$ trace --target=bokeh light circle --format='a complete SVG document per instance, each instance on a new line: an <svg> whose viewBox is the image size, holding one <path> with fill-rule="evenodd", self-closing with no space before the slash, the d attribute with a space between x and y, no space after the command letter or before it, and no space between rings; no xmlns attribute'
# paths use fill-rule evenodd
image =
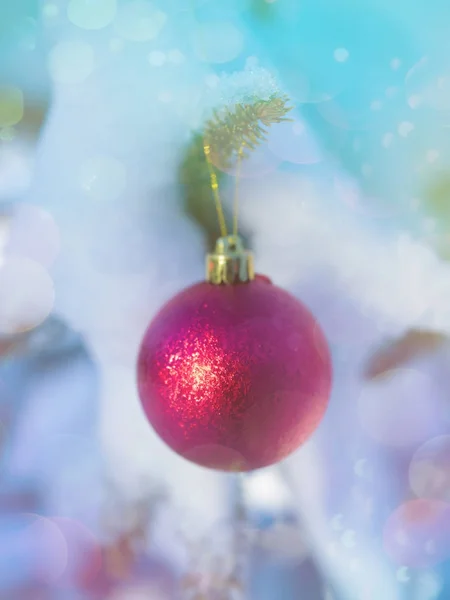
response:
<svg viewBox="0 0 450 600"><path fill-rule="evenodd" d="M114 24L116 32L122 37L128 40L136 42L146 42L156 38L166 23L167 16L164 12L153 6L153 4L144 0L136 0L126 3L122 3L119 8Z"/></svg>
<svg viewBox="0 0 450 600"><path fill-rule="evenodd" d="M350 54L348 50L345 48L337 48L334 52L333 54L334 58L337 62L346 62L349 58Z"/></svg>
<svg viewBox="0 0 450 600"><path fill-rule="evenodd" d="M0 333L11 335L30 330L41 324L49 315L53 308L55 296L53 282L45 269L38 263L27 258L21 258L9 257L0 266Z"/></svg>
<svg viewBox="0 0 450 600"><path fill-rule="evenodd" d="M358 409L360 421L363 427L370 436L380 443L398 447L408 447L422 442L431 436L437 434L442 426L444 408L441 404L434 402L435 394L431 377L415 369L395 369L375 379L370 383L366 384L361 393L358 402Z"/></svg>
<svg viewBox="0 0 450 600"><path fill-rule="evenodd" d="M268 138L268 146L272 153L279 157L281 160L297 164L314 164L320 162L322 159L321 153L317 143L308 127L300 121L281 123L271 127Z"/></svg>
<svg viewBox="0 0 450 600"><path fill-rule="evenodd" d="M58 527L64 538L67 546L67 562L66 567L55 583L61 587L88 587L96 578L101 570L103 558L101 546L91 531L82 523L73 519L58 517L54 517L50 520Z"/></svg>
<svg viewBox="0 0 450 600"><path fill-rule="evenodd" d="M242 51L244 44L244 37L240 30L231 22L223 21L214 21L207 23L203 23L197 27L193 34L194 47L197 55L200 60L210 63L220 64L228 62L236 58Z"/></svg>
<svg viewBox="0 0 450 600"><path fill-rule="evenodd" d="M46 267L51 266L56 258L60 248L60 234L59 229L51 214L40 207L24 203L20 203L15 205L13 214L8 231L8 240L5 248L5 252L8 256L23 257L31 259Z"/></svg>
<svg viewBox="0 0 450 600"><path fill-rule="evenodd" d="M412 108L423 106L440 111L450 111L450 70L448 65L445 60L445 54L439 58L434 59L428 56L424 57L409 70L405 79L405 86L408 102L413 104Z"/></svg>
<svg viewBox="0 0 450 600"><path fill-rule="evenodd" d="M50 74L54 81L64 84L76 84L84 82L94 70L95 66L95 58L94 51L91 45L85 42L79 41L61 41L55 45L49 53L48 64Z"/></svg>
<svg viewBox="0 0 450 600"><path fill-rule="evenodd" d="M441 501L424 499L416 499L404 503L393 512L386 522L383 532L383 543L385 551L392 561L401 566L418 568L429 567L441 563L450 557L450 505Z"/></svg>
<svg viewBox="0 0 450 600"><path fill-rule="evenodd" d="M29 526L29 532L31 535L31 546L36 556L36 564L39 578L46 582L54 582L59 578L66 568L68 555L66 542L59 528L50 519L37 517L33 523Z"/></svg>
<svg viewBox="0 0 450 600"><path fill-rule="evenodd" d="M0 549L0 561L2 565L2 585L7 582L11 585L18 584L14 579L25 577L37 584L51 584L60 577L67 565L67 546L64 538L58 527L49 520L36 514L26 513L2 516L2 531L3 543Z"/></svg>
<svg viewBox="0 0 450 600"><path fill-rule="evenodd" d="M81 166L80 171L80 185L84 192L92 199L99 202L111 201L116 199L124 192L126 185L126 169L123 163L114 157L101 155L88 158Z"/></svg>
<svg viewBox="0 0 450 600"><path fill-rule="evenodd" d="M428 441L419 448L414 454L409 467L409 481L412 491L420 498L426 498L439 500L450 502L450 435L443 435L434 438Z"/></svg>
<svg viewBox="0 0 450 600"><path fill-rule="evenodd" d="M92 30L96 30L101 29L109 25L114 19L117 7L117 0L95 0L95 3L91 0L70 0L67 9L67 15L70 21L75 25L83 29Z"/></svg>
<svg viewBox="0 0 450 600"><path fill-rule="evenodd" d="M57 17L59 14L59 9L58 5L52 2L48 2L43 5L42 10L42 14L45 18L49 18L51 19Z"/></svg>
<svg viewBox="0 0 450 600"><path fill-rule="evenodd" d="M14 86L0 86L0 128L8 128L14 126L22 120L24 111L24 98L22 90Z"/></svg>

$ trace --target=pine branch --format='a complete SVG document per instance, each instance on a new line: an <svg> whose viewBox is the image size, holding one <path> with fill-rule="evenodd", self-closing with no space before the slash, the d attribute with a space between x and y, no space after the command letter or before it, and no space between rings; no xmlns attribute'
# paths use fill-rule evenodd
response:
<svg viewBox="0 0 450 600"><path fill-rule="evenodd" d="M209 144L214 163L222 167L230 166L241 150L246 156L266 139L267 130L272 124L290 120L285 116L292 108L287 106L288 98L275 95L267 100L258 100L217 111L213 115L206 123L204 129L195 135L186 150L179 171L179 181L183 188L183 196L184 210L203 230L207 239L207 246L212 249L218 236L217 217L211 191L210 175L204 152L204 143ZM221 169L215 169L220 186L226 176ZM248 247L250 246L247 235L241 230L241 234ZM226 209L226 218L231 219Z"/></svg>
<svg viewBox="0 0 450 600"><path fill-rule="evenodd" d="M252 103L239 104L231 108L227 107L221 111L215 111L212 118L207 121L204 130L204 139L211 149L211 153L215 158L214 162L220 166L225 168L229 167L242 150L244 157L248 157L250 152L267 139L267 129L273 124L291 120L285 116L293 108L287 105L288 97L275 95L267 100L258 100Z"/></svg>

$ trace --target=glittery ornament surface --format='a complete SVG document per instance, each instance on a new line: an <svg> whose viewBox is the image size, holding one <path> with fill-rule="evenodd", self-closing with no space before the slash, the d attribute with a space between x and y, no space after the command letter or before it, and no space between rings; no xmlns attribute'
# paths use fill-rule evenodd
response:
<svg viewBox="0 0 450 600"><path fill-rule="evenodd" d="M217 286L207 283L199 283L183 291L166 304L150 325L144 337L138 361L138 385L143 408L154 429L171 448L185 458L204 466L229 471L245 471L270 465L286 457L307 439L318 425L326 409L331 385L331 362L328 347L320 327L307 309L293 296L259 276L251 283L229 286Z"/></svg>

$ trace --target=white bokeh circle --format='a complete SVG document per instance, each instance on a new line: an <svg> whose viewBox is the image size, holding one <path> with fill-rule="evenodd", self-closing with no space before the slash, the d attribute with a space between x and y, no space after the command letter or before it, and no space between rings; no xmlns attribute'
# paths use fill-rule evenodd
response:
<svg viewBox="0 0 450 600"><path fill-rule="evenodd" d="M98 575L102 567L103 558L100 544L91 531L81 522L74 519L63 517L54 517L49 520L57 526L64 538L67 548L67 556L66 567L55 582L58 587L76 587L81 582L88 585L94 582Z"/></svg>
<svg viewBox="0 0 450 600"><path fill-rule="evenodd" d="M40 207L24 203L20 203L15 206L14 212L8 232L8 237L5 252L8 256L23 257L31 259L39 263L45 267L51 266L59 253L60 245L60 231L55 221L50 213Z"/></svg>
<svg viewBox="0 0 450 600"><path fill-rule="evenodd" d="M272 127L268 135L268 146L271 151L282 160L296 164L316 164L322 160L321 153L317 143L308 127L299 120L294 122L286 122L278 124Z"/></svg>
<svg viewBox="0 0 450 600"><path fill-rule="evenodd" d="M244 37L242 33L233 23L225 21L215 21L201 24L194 30L193 35L194 48L198 57L203 61L210 63L220 64L228 62L236 58L242 52L244 44Z"/></svg>
<svg viewBox="0 0 450 600"><path fill-rule="evenodd" d="M69 20L75 25L83 29L90 30L96 30L101 29L107 26L114 20L117 8L117 0L70 0L67 7L67 15Z"/></svg>
<svg viewBox="0 0 450 600"><path fill-rule="evenodd" d="M428 441L419 448L414 454L409 467L409 480L410 486L414 493L420 498L428 498L450 502L450 435L442 435L434 438Z"/></svg>
<svg viewBox="0 0 450 600"><path fill-rule="evenodd" d="M125 39L135 42L146 42L155 39L163 28L167 20L167 15L151 3L144 0L134 0L134 1L122 4L119 8L114 24L115 29L118 34Z"/></svg>
<svg viewBox="0 0 450 600"><path fill-rule="evenodd" d="M11 335L30 330L38 326L48 317L54 306L55 295L53 282L46 270L37 262L27 258L9 257L0 266L0 333Z"/></svg>
<svg viewBox="0 0 450 600"><path fill-rule="evenodd" d="M49 54L48 61L48 66L51 77L56 82L63 84L79 84L86 80L94 70L95 66L95 54L92 46L86 42L65 40L58 43L53 47Z"/></svg>
<svg viewBox="0 0 450 600"><path fill-rule="evenodd" d="M435 59L425 56L408 71L405 80L405 88L409 103L412 108L422 105L438 111L446 111L450 110L450 71L448 65L445 61L443 56L439 59Z"/></svg>
<svg viewBox="0 0 450 600"><path fill-rule="evenodd" d="M0 549L0 558L3 568L9 564L15 569L19 568L37 583L46 584L51 584L61 576L67 566L67 546L64 538L58 527L50 520L36 514L26 513L8 515L8 526L6 529L2 523L3 543Z"/></svg>

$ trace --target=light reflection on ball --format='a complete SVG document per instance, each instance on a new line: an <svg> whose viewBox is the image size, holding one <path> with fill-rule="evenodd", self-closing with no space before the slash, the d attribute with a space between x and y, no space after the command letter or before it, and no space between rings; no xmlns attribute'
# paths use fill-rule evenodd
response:
<svg viewBox="0 0 450 600"><path fill-rule="evenodd" d="M411 488L418 497L434 499L450 502L450 435L443 435L430 440L421 446L415 453L411 461L409 471L409 481Z"/></svg>
<svg viewBox="0 0 450 600"><path fill-rule="evenodd" d="M157 37L167 21L167 15L162 11L153 6L153 4L144 0L136 0L131 2L121 4L118 11L114 24L116 32L125 39L136 42L146 42Z"/></svg>
<svg viewBox="0 0 450 600"><path fill-rule="evenodd" d="M53 263L58 254L60 247L60 234L59 229L50 213L39 207L20 202L15 208L8 234L9 234L5 252L9 256L30 258L45 267L50 267Z"/></svg>
<svg viewBox="0 0 450 600"><path fill-rule="evenodd" d="M119 197L125 189L126 185L126 169L123 163L113 157L107 156L95 156L89 158L81 165L80 172L80 185L84 192L94 200L100 202L112 201Z"/></svg>
<svg viewBox="0 0 450 600"><path fill-rule="evenodd" d="M450 505L439 501L433 500L416 499L404 503L393 512L386 522L383 532L383 541L385 550L392 561L402 566L419 568L432 566L441 563L450 557Z"/></svg>
<svg viewBox="0 0 450 600"><path fill-rule="evenodd" d="M101 29L109 25L114 19L116 12L116 0L95 0L95 3L90 0L70 0L67 9L67 14L70 21L75 25L83 29L92 30L96 30Z"/></svg>
<svg viewBox="0 0 450 600"><path fill-rule="evenodd" d="M445 407L431 400L436 396L431 377L415 369L395 369L376 379L364 388L358 400L358 410L361 423L368 434L378 442L391 446L406 447L422 442L434 434L438 433L442 425Z"/></svg>
<svg viewBox="0 0 450 600"><path fill-rule="evenodd" d="M244 43L244 38L242 33L236 27L233 23L222 21L214 21L199 25L193 34L194 45L197 56L203 61L210 63L225 63L234 59L241 53Z"/></svg>
<svg viewBox="0 0 450 600"><path fill-rule="evenodd" d="M95 58L94 51L91 45L85 42L79 41L61 41L53 47L49 54L48 63L50 74L56 82L64 84L75 84L82 83L93 71L95 67Z"/></svg>
<svg viewBox="0 0 450 600"><path fill-rule="evenodd" d="M33 329L42 323L48 316L53 308L55 296L53 282L44 268L38 263L27 258L11 258L6 259L0 266L0 333L7 334L15 334Z"/></svg>

